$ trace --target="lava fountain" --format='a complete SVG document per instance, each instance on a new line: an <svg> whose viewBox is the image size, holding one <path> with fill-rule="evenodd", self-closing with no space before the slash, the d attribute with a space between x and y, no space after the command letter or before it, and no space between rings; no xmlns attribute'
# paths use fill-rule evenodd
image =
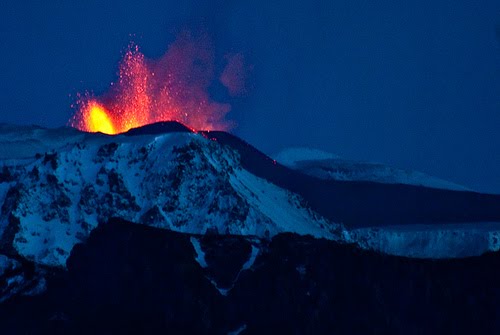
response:
<svg viewBox="0 0 500 335"><path fill-rule="evenodd" d="M178 121L193 129L202 130L229 130L234 124L224 119L230 109L230 104L213 101L207 91L214 78L214 55L209 39L205 36L194 38L190 33L183 33L168 48L166 52L161 58L153 60L146 58L135 44L130 44L119 66L118 80L111 84L110 90L101 96L95 96L91 93L79 94L74 115L69 121L70 125L84 131L117 134L139 126L161 121ZM232 92L235 86L241 87L241 83L228 83L228 71L242 72L242 66L234 70L234 61L229 60L221 83ZM232 76L238 79L242 76Z"/></svg>

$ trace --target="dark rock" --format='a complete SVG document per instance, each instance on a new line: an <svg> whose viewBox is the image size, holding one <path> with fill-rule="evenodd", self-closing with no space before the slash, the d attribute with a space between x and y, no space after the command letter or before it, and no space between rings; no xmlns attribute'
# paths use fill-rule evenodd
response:
<svg viewBox="0 0 500 335"><path fill-rule="evenodd" d="M226 334L244 326L244 334L499 334L500 327L500 253L492 253L473 258L435 261L400 258L362 251L351 245L342 245L331 241L289 234L278 235L267 244L261 240L261 251L250 271L242 271L227 296L222 296L210 281L212 277L222 274L218 279L229 278L247 258L250 243L246 238L220 235L199 237L209 268L203 269L195 260L195 252L189 235L114 220L93 230L86 243L75 247L68 261L68 272L59 272L48 280L48 289L45 294L33 297L17 297L0 305L0 323L4 334L121 334L125 333L212 334ZM62 314L65 318L53 318Z"/></svg>
<svg viewBox="0 0 500 335"><path fill-rule="evenodd" d="M141 127L131 129L123 135L127 136L150 135L177 132L191 132L193 131L181 123L174 121L167 121L163 122L159 122L151 124L146 125Z"/></svg>
<svg viewBox="0 0 500 335"><path fill-rule="evenodd" d="M45 153L43 161L43 164L45 164L49 163L52 169L55 170L56 170L58 166L58 162L57 161L58 157L57 153Z"/></svg>
<svg viewBox="0 0 500 335"><path fill-rule="evenodd" d="M46 175L47 183L50 185L56 185L58 184L58 180L56 176L52 174L48 174Z"/></svg>
<svg viewBox="0 0 500 335"><path fill-rule="evenodd" d="M4 254L11 255L15 255L18 253L13 246L14 239L20 228L19 229L20 222L19 218L14 215L15 214L10 213L8 217L8 222L6 226L0 239L0 249Z"/></svg>
<svg viewBox="0 0 500 335"><path fill-rule="evenodd" d="M113 142L101 146L98 150L97 155L99 157L109 157L113 155L118 148L118 144Z"/></svg>
<svg viewBox="0 0 500 335"><path fill-rule="evenodd" d="M209 138L214 139L222 146L226 145L236 150L239 154L242 167L257 176L265 179L278 186L300 195L313 210L334 222L341 222L350 227L361 226L372 226L394 224L402 225L426 222L430 223L437 222L463 222L500 221L500 195L494 194L484 194L466 191L457 191L410 185L377 183L373 182L325 180L306 175L279 164L251 145L231 134L219 131L199 132Z"/></svg>
<svg viewBox="0 0 500 335"><path fill-rule="evenodd" d="M38 182L40 179L40 175L38 167L35 165L31 171L30 170L29 176L33 181Z"/></svg>
<svg viewBox="0 0 500 335"><path fill-rule="evenodd" d="M4 165L1 170L0 173L0 183L15 181L15 177L13 173L12 172L10 167Z"/></svg>
<svg viewBox="0 0 500 335"><path fill-rule="evenodd" d="M95 212L98 204L98 196L93 185L89 184L86 184L83 188L81 194L79 202L79 208L84 211L87 215L89 215Z"/></svg>
<svg viewBox="0 0 500 335"><path fill-rule="evenodd" d="M225 236L221 238L216 235L212 235L206 234L200 240L200 245L205 255L205 259L208 266L206 270L207 275L216 282L218 287L225 289L231 288L236 281L241 269L245 262L249 259L251 251L251 243L245 237L237 236Z"/></svg>
<svg viewBox="0 0 500 335"><path fill-rule="evenodd" d="M162 214L159 208L155 205L150 209L143 214L140 219L141 223L151 226L162 223L165 223L165 218Z"/></svg>
<svg viewBox="0 0 500 335"><path fill-rule="evenodd" d="M23 186L18 184L18 185L13 186L8 190L4 200L4 202L1 209L3 215L8 215L18 207L22 196L25 190L24 190Z"/></svg>

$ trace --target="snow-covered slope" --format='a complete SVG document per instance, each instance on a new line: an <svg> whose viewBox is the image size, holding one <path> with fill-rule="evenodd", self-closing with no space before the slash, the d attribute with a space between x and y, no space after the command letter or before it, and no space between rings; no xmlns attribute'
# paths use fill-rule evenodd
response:
<svg viewBox="0 0 500 335"><path fill-rule="evenodd" d="M17 159L31 159L38 153L43 153L52 150L56 150L70 143L77 143L87 136L85 134L73 128L65 127L57 129L48 129L37 126L18 126L0 123L0 160Z"/></svg>
<svg viewBox="0 0 500 335"><path fill-rule="evenodd" d="M237 147L223 144L221 134L195 133L174 127L165 134L160 126L128 134L116 136L84 133L68 128L52 129L0 125L0 254L26 259L42 265L63 267L74 245L85 240L99 223L105 223L110 217L118 217L128 221L181 232L197 234L212 233L246 235L268 238L282 232L290 232L358 244L363 248L379 250L386 253L415 257L460 257L498 248L497 244L481 241L493 241L500 227L484 231L461 229L465 237L455 234L456 229L438 232L426 228L403 234L392 229L347 229L331 219L312 210L307 203L313 198L304 198L283 185L305 175L295 172L281 181L279 171L286 173L291 170L275 164L266 156L262 162L252 157L248 146ZM350 179L357 180L365 173L367 179L381 180L381 171L369 167L363 170L363 164L344 165ZM341 199L336 188L330 190L336 203L326 196L325 204L341 209L354 202L352 198ZM323 181L316 178L307 177L301 181L308 192L318 198L325 197L314 193ZM306 156L309 161L318 156L328 164L339 160L329 155L311 151ZM386 172L388 180L403 182L404 178L390 168ZM458 242L468 250L468 254L457 249ZM246 163L242 164L243 150L248 150ZM287 164L291 164L291 157L301 156L296 152L289 155ZM267 170L277 181L264 177ZM438 185L426 178L425 185ZM296 159L294 165L305 162ZM307 188L313 180L316 186ZM416 183L415 179L409 178L409 183Z"/></svg>
<svg viewBox="0 0 500 335"><path fill-rule="evenodd" d="M108 136L100 134L85 134L66 129L51 130L7 128L0 137L9 148L4 150L0 167L0 202L2 209L0 216L1 245L20 256L44 265L63 266L74 245L85 240L91 230L111 217L119 217L126 220L181 232L204 234L207 230L240 235L272 236L280 232L293 232L334 239L340 238L339 226L321 217L302 205L303 200L298 196L250 173L240 167L238 152L198 134L186 132L136 136ZM27 147L26 142L36 144Z"/></svg>
<svg viewBox="0 0 500 335"><path fill-rule="evenodd" d="M469 189L461 185L434 177L418 171L400 169L377 163L363 162L359 162L345 159L330 153L315 149L305 148L288 148L275 155L274 159L286 166L312 176L327 180L360 181L369 181L392 184L402 184L424 186L432 188L464 191Z"/></svg>

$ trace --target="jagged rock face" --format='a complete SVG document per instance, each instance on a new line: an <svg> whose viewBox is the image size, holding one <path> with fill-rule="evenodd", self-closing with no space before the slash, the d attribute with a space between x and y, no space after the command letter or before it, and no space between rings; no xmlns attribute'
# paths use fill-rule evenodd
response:
<svg viewBox="0 0 500 335"><path fill-rule="evenodd" d="M363 251L352 245L293 234L279 234L269 240L240 236L214 235L194 236L114 220L94 230L87 242L76 247L68 261L68 270L49 278L46 293L36 297L12 299L0 305L0 322L4 333L51 334L55 333L88 334L157 333L180 334L227 334L239 330L242 334L498 334L500 330L500 271L500 253L493 253L474 258L436 261L401 258Z"/></svg>
<svg viewBox="0 0 500 335"><path fill-rule="evenodd" d="M173 157L168 174L156 174L146 176L145 184L153 186L146 191L157 199L160 206L155 206L151 208L152 213L147 212L144 219L153 219L153 223L161 224L169 217L172 226L181 230L187 225L192 225L200 231L204 231L208 227L226 232L236 232L244 226L249 213L249 203L235 191L230 182L230 177L234 167L230 162L238 161L236 156L224 157L222 152L217 152L217 148L213 145L214 153L217 157L208 157L204 155L202 147L196 142L191 142L185 146L173 149ZM217 163L213 165L209 159L217 159ZM161 186L157 186L156 180L160 180ZM232 154L228 150L225 154Z"/></svg>
<svg viewBox="0 0 500 335"><path fill-rule="evenodd" d="M113 216L135 222L181 232L202 233L209 231L241 235L271 236L283 231L288 231L330 238L338 238L340 232L337 226L301 205L302 200L297 196L249 173L241 168L238 153L227 146L221 145L198 134L177 133L130 137L125 136L109 137L101 135L89 135L83 140L60 147L57 151L38 154L34 159L3 166L0 176L0 201L1 205L0 228L2 250L45 265L63 266L74 245L85 240L92 229Z"/></svg>

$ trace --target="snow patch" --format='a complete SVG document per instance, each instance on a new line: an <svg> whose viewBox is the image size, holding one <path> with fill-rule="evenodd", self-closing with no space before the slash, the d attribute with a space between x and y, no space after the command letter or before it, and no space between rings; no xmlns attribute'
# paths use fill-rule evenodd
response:
<svg viewBox="0 0 500 335"><path fill-rule="evenodd" d="M211 284L213 285L222 296L226 296L230 293L228 292L234 287L232 286L229 288L223 288L219 287L216 281L212 279L210 279Z"/></svg>
<svg viewBox="0 0 500 335"><path fill-rule="evenodd" d="M293 232L302 235L311 235L319 238L338 239L338 237L334 232L338 226L328 221L307 208L301 206L301 198L297 195L278 187L264 179L258 177L243 169L237 169L230 179L232 185L238 193L250 203L252 208L259 209L257 210L270 220L266 225L262 225L257 222L249 226L245 234L251 235L262 236L269 234L273 236L281 232Z"/></svg>
<svg viewBox="0 0 500 335"><path fill-rule="evenodd" d="M238 274L238 278L241 272L245 270L249 270L253 265L255 262L257 256L258 256L260 249L252 244L252 249L249 258L243 265L241 269Z"/></svg>
<svg viewBox="0 0 500 335"><path fill-rule="evenodd" d="M202 268L206 268L209 266L208 265L205 258L205 252L202 250L201 245L199 239L194 237L190 237L190 241L196 253L196 255L195 259Z"/></svg>

